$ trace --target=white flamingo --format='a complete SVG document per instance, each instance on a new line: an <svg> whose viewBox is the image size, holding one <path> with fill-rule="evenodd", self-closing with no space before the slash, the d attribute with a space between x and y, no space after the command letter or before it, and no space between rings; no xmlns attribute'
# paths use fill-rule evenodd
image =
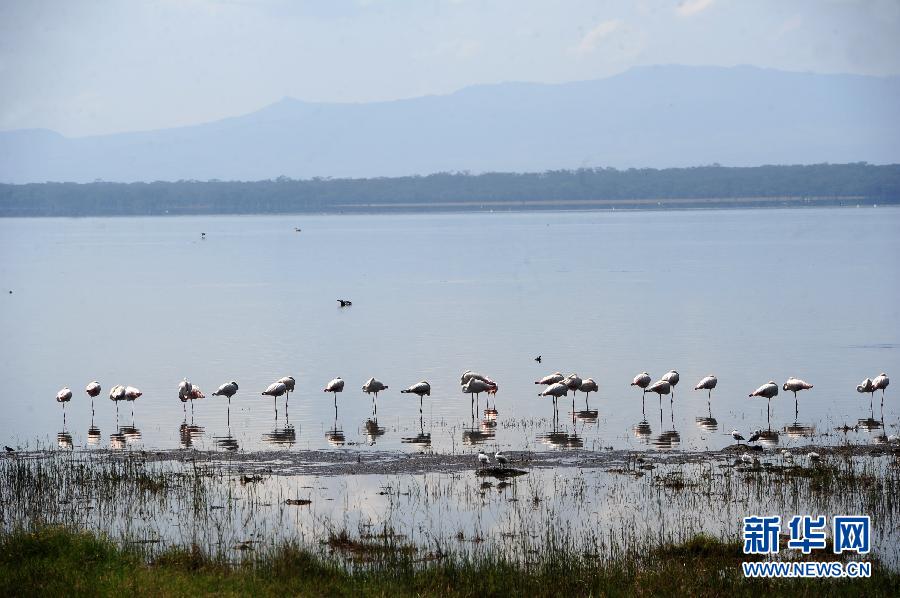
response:
<svg viewBox="0 0 900 598"><path fill-rule="evenodd" d="M489 392L496 388L496 384L482 379L472 377L462 386L462 390L465 394L469 394L472 396L473 400L483 392Z"/></svg>
<svg viewBox="0 0 900 598"><path fill-rule="evenodd" d="M337 408L336 401L337 393L342 392L345 384L343 378L337 377L328 382L328 383L323 390L325 392L330 392L334 394L334 398L335 408Z"/></svg>
<svg viewBox="0 0 900 598"><path fill-rule="evenodd" d="M473 379L476 379L489 384L493 383L493 380L486 376L476 372L470 370L466 370L461 376L460 380L460 384L464 385Z"/></svg>
<svg viewBox="0 0 900 598"><path fill-rule="evenodd" d="M578 389L579 391L585 392L586 398L586 402L590 392L598 392L598 384L591 378L587 378L582 381Z"/></svg>
<svg viewBox="0 0 900 598"><path fill-rule="evenodd" d="M72 391L68 387L64 387L57 393L56 398L56 402L62 403L64 416L64 425L65 423L65 407L66 403L70 401L72 397Z"/></svg>
<svg viewBox="0 0 900 598"><path fill-rule="evenodd" d="M775 382L770 380L769 382L759 387L753 392L748 395L748 397L758 397L767 398L768 402L767 407L767 418L770 418L770 413L771 399L778 395L779 390L778 386Z"/></svg>
<svg viewBox="0 0 900 598"><path fill-rule="evenodd" d="M117 419L118 422L118 402L126 399L125 398L126 387L122 385L116 385L110 388L109 399L115 402L116 407Z"/></svg>
<svg viewBox="0 0 900 598"><path fill-rule="evenodd" d="M888 386L890 382L889 377L883 372L873 380L873 388L875 391L882 390L882 404L883 406L885 390Z"/></svg>
<svg viewBox="0 0 900 598"><path fill-rule="evenodd" d="M694 390L708 390L708 400L712 399L711 398L711 391L716 387L717 383L717 377L714 375L708 375L699 381L697 385L694 388Z"/></svg>
<svg viewBox="0 0 900 598"><path fill-rule="evenodd" d="M273 397L273 404L275 409L276 419L276 426L277 424L278 415L277 408L277 397L284 395L287 391L286 385L282 382L276 381L269 385L260 395Z"/></svg>
<svg viewBox="0 0 900 598"><path fill-rule="evenodd" d="M93 381L86 386L85 391L91 399L92 417L93 419L94 411L94 398L100 394L101 390L101 386L98 381Z"/></svg>
<svg viewBox="0 0 900 598"><path fill-rule="evenodd" d="M375 398L377 398L378 393L389 388L389 387L382 382L372 377L361 387L363 391L368 394L374 394Z"/></svg>
<svg viewBox="0 0 900 598"><path fill-rule="evenodd" d="M135 387L130 386L126 386L125 391L125 400L131 403L132 415L132 419L134 415L134 401L142 395L141 391Z"/></svg>
<svg viewBox="0 0 900 598"><path fill-rule="evenodd" d="M426 381L423 380L401 391L401 393L410 393L419 396L420 400L420 415L422 411L422 402L424 396L430 396L431 388L430 384Z"/></svg>
<svg viewBox="0 0 900 598"><path fill-rule="evenodd" d="M668 382L670 385L672 394L672 398L674 398L674 390L680 379L679 373L675 370L671 370L661 377L661 380Z"/></svg>
<svg viewBox="0 0 900 598"><path fill-rule="evenodd" d="M239 388L238 384L234 381L230 381L219 386L217 390L211 394L214 396L225 396L228 400L230 406L230 399L235 395Z"/></svg>
<svg viewBox="0 0 900 598"><path fill-rule="evenodd" d="M583 380L576 373L572 373L561 382L566 385L574 394L580 387Z"/></svg>
<svg viewBox="0 0 900 598"><path fill-rule="evenodd" d="M294 391L295 387L295 379L291 376L285 376L276 381L284 384L286 388L286 400L290 400L289 399L290 394Z"/></svg>
<svg viewBox="0 0 900 598"><path fill-rule="evenodd" d="M870 393L870 398L874 391L874 385L872 379L866 377L856 388L858 393Z"/></svg>
<svg viewBox="0 0 900 598"><path fill-rule="evenodd" d="M664 395L669 395L672 389L671 384L668 380L661 379L646 388L646 392L652 392L657 394L661 402L661 397Z"/></svg>
<svg viewBox="0 0 900 598"><path fill-rule="evenodd" d="M794 398L796 399L798 391L811 389L814 386L798 378L793 377L789 377L787 381L782 385L782 390L793 392Z"/></svg>
<svg viewBox="0 0 900 598"><path fill-rule="evenodd" d="M559 372L555 373L544 377L534 382L537 385L546 385L548 386L560 382L565 378L564 375Z"/></svg>
<svg viewBox="0 0 900 598"><path fill-rule="evenodd" d="M651 379L650 375L646 372L642 372L641 374L636 375L633 379L631 386L636 386L642 389L644 395L647 391L647 387L651 384Z"/></svg>

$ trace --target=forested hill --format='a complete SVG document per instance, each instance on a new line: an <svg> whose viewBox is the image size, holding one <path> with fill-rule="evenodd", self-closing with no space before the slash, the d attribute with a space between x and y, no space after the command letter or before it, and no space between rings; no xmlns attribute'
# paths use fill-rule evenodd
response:
<svg viewBox="0 0 900 598"><path fill-rule="evenodd" d="M526 173L489 173L477 175L450 173L393 178L292 180L284 178L251 182L193 181L138 183L42 183L18 185L0 184L0 217L31 216L90 216L216 214L241 214L450 210L607 209L650 209L811 204L854 205L858 203L900 203L900 165L854 164L735 167L708 166L691 168L619 170L604 168Z"/></svg>

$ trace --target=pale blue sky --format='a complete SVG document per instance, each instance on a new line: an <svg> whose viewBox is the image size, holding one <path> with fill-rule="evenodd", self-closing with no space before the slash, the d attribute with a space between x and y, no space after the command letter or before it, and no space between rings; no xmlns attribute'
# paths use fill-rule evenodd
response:
<svg viewBox="0 0 900 598"><path fill-rule="evenodd" d="M0 0L0 129L47 128L73 136L186 125L249 112L287 96L314 101L359 102L448 93L471 84L511 81L555 82L599 78L645 64L733 65L746 64L790 70L881 75L900 75L900 3L896 0L746 0L621 1L445 0L420 1L338 0L300 2L285 0L100 0L96 1Z"/></svg>

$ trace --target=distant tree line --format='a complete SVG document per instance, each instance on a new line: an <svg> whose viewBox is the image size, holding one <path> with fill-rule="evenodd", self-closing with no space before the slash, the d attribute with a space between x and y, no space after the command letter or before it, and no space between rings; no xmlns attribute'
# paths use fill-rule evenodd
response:
<svg viewBox="0 0 900 598"><path fill-rule="evenodd" d="M697 205L740 205L750 198L771 198L746 205L773 205L824 197L832 203L857 202L900 203L900 165L835 164L745 167L706 166L689 168L619 170L608 168L591 168L530 173L441 173L424 176L358 179L315 178L307 180L279 179L248 182L215 180L138 183L93 182L85 184L52 182L20 185L0 184L0 216L99 216L128 215L245 214L379 211L388 208L398 210L459 209L463 210L494 209L529 209L528 202L541 202L534 207L550 209L567 203L609 199L624 208L666 207L666 200L697 200ZM659 200L649 204L638 200Z"/></svg>

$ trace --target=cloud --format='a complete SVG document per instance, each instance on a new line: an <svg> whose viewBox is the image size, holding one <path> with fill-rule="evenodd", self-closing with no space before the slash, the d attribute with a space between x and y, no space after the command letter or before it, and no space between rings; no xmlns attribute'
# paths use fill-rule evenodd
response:
<svg viewBox="0 0 900 598"><path fill-rule="evenodd" d="M581 54L587 54L595 50L600 42L621 28L623 24L622 19L614 19L601 22L584 35L580 42L575 49L576 53Z"/></svg>
<svg viewBox="0 0 900 598"><path fill-rule="evenodd" d="M676 11L680 16L684 16L686 17L695 15L707 9L713 4L715 0L684 0L676 6Z"/></svg>

